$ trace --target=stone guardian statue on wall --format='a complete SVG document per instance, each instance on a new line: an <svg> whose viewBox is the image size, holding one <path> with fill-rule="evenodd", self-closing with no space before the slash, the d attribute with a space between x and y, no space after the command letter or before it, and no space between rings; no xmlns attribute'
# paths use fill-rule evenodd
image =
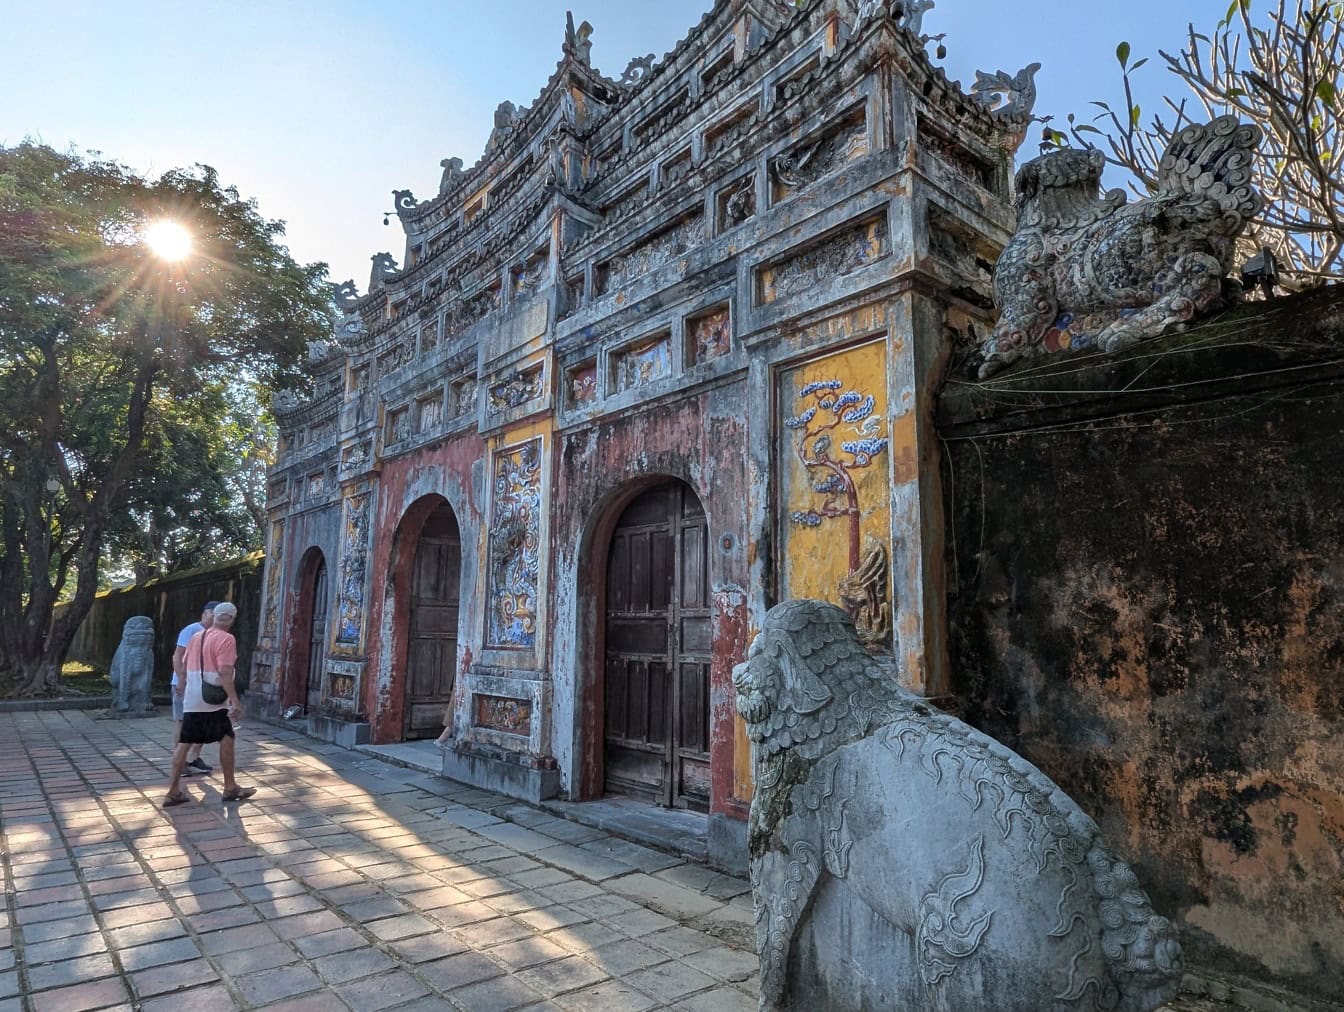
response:
<svg viewBox="0 0 1344 1012"><path fill-rule="evenodd" d="M993 270L993 297L1001 319L983 347L982 379L1017 360L1070 350L1118 351L1216 308L1223 298L1223 282L1233 266L1236 239L1262 207L1262 198L1252 184L1251 163L1263 133L1255 126L1224 115L1207 124L1193 124L1176 133L1160 163L1155 193L1130 205L1121 189L1098 195L1105 158L1099 150L1066 148L1048 153L1025 164L1016 175L1018 227Z"/></svg>
<svg viewBox="0 0 1344 1012"><path fill-rule="evenodd" d="M750 811L749 849L763 1010L853 1010L883 1008L944 1012L984 1009L996 1012L1148 1012L1175 996L1183 965L1174 928L1154 910L1130 869L1110 851L1093 821L1046 776L1016 753L899 687L895 671L865 651L846 612L822 601L794 600L771 609L744 662L733 671L737 705L752 738L756 792Z"/></svg>
<svg viewBox="0 0 1344 1012"><path fill-rule="evenodd" d="M132 616L124 625L122 639L114 655L108 677L114 692L113 705L108 715L123 716L148 716L156 713L151 698L151 689L154 670L154 628L152 620L146 616Z"/></svg>

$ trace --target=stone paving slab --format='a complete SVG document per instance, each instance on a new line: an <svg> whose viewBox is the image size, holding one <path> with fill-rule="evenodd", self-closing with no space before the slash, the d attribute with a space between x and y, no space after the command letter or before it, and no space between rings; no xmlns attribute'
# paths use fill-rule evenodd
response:
<svg viewBox="0 0 1344 1012"><path fill-rule="evenodd" d="M238 737L240 781L261 788L255 800L225 808L218 774L184 782L193 804L161 810L173 727L167 719L95 722L80 710L0 714L0 826L4 834L5 907L0 912L0 1000L26 1012L110 1008L160 1009L454 1009L471 1010L648 1008L754 1009L754 957L739 924L712 936L704 915L726 909L741 892L683 862L499 796L317 743L287 730L245 723ZM707 959L706 950L737 953L737 959Z"/></svg>
<svg viewBox="0 0 1344 1012"><path fill-rule="evenodd" d="M683 1012L749 1012L757 1003L749 883L494 794L314 741L289 730L246 723L238 737L240 781L261 788L255 800L223 806L219 774L185 781L194 803L165 811L161 807L173 729L166 717L129 722L94 721L83 711L0 712L0 866L6 903L0 910L0 1012L77 1012L82 1009L333 1011L342 1010L679 1010Z"/></svg>

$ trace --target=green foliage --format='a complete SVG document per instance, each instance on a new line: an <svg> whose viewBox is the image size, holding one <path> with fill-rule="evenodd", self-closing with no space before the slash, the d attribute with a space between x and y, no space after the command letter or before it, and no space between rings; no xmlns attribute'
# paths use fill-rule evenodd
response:
<svg viewBox="0 0 1344 1012"><path fill-rule="evenodd" d="M237 539L240 547L255 543L255 519L230 515L239 487L256 484L257 441L266 435L255 389L297 385L305 343L328 335L331 322L322 264L299 266L280 242L283 226L263 218L209 167L173 171L149 180L116 163L27 143L0 150L0 666L17 671L21 688L36 692L58 680L61 660L94 595L105 547L131 569L151 558L156 565L222 541ZM148 223L175 220L192 233L194 250L177 264L157 259L140 238ZM63 596L71 605L53 622L52 607ZM138 537L148 543L139 557L127 547Z"/></svg>
<svg viewBox="0 0 1344 1012"><path fill-rule="evenodd" d="M1140 195L1157 189L1162 155L1176 133L1191 123L1230 113L1261 128L1265 140L1252 170L1255 184L1266 199L1265 211L1248 229L1241 254L1248 256L1262 246L1270 247L1294 288L1344 279L1344 102L1344 2L1312 0L1276 0L1253 18L1251 0L1233 0L1211 34L1202 34L1189 25L1185 47L1177 54L1160 53L1167 69L1190 91L1188 96L1165 99L1171 121L1155 114L1144 127L1142 111L1133 94L1132 77L1147 61L1130 62L1130 43L1122 42L1115 48L1125 96L1122 108L1095 101L1104 129L1069 118L1071 137L1081 145L1101 147L1109 163L1129 174L1131 188ZM1047 132L1042 147L1061 144L1054 132Z"/></svg>

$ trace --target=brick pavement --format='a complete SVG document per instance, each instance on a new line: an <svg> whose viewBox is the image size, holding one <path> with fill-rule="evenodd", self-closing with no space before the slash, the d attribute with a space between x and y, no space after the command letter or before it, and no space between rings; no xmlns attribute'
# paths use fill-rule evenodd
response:
<svg viewBox="0 0 1344 1012"><path fill-rule="evenodd" d="M227 808L219 801L220 774L184 782L195 804L161 810L173 726L166 718L97 722L81 711L0 714L0 820L5 907L0 912L0 1012L73 1012L80 1009L297 1010L461 1009L479 1011L576 1009L746 1012L757 1007L747 884L503 798L250 722L239 736L240 782L262 788L255 800Z"/></svg>

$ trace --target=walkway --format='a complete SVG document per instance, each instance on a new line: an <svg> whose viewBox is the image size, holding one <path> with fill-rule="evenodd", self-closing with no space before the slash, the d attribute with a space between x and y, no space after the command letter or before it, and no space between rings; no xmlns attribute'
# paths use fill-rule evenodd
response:
<svg viewBox="0 0 1344 1012"><path fill-rule="evenodd" d="M219 773L185 782L198 804L160 810L172 731L169 720L93 721L86 712L0 713L0 798L5 906L0 912L0 1012L60 1012L104 1008L206 1012L244 1008L339 1010L677 1009L692 1012L755 1010L755 961L747 884L503 798L260 724L245 724L239 738L241 781L262 788L254 801L227 808L219 802Z"/></svg>

